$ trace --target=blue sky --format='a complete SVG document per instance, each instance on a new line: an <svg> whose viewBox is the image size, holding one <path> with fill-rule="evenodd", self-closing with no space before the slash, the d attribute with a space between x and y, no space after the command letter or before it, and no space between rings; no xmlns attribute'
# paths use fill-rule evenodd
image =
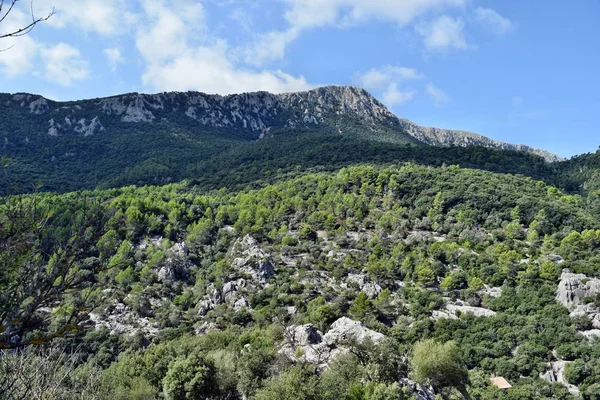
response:
<svg viewBox="0 0 600 400"><path fill-rule="evenodd" d="M54 6L57 14L24 38L0 40L0 48L12 47L0 53L0 92L35 92L60 101L98 97L133 91L147 92L195 90L222 94L260 90L279 92L302 90L327 84L364 86L398 115L423 125L473 131L496 139L543 148L566 157L596 150L600 144L596 120L600 107L600 40L600 1L589 0L315 0L34 0L36 15L43 15ZM0 25L0 32L27 22L26 1L21 1L18 9Z"/></svg>

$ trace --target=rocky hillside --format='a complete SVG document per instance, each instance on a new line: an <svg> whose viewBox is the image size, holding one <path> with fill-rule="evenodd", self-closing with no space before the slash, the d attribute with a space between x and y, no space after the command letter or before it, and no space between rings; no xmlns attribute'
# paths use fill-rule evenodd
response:
<svg viewBox="0 0 600 400"><path fill-rule="evenodd" d="M395 143L424 143L437 146L483 146L489 148L524 151L539 155L551 162L562 160L556 155L524 145L515 145L496 141L474 133L422 127L407 120L398 118L376 99L363 89L344 86L327 86L304 92L275 95L267 92L245 93L226 96L212 95L196 92L172 92L146 95L133 93L106 98L71 102L55 102L40 96L27 94L0 95L0 108L11 109L22 118L37 116L38 123L27 132L27 137L42 133L52 136L75 135L87 137L116 129L115 123L148 123L169 122L178 126L226 130L251 140L262 138L272 132L284 129L309 130L326 130L337 134ZM0 134L6 124L0 122Z"/></svg>
<svg viewBox="0 0 600 400"><path fill-rule="evenodd" d="M462 147L471 146L480 146L488 148L499 149L522 151L538 155L542 157L549 162L553 162L564 161L565 159L547 151L520 144L513 144L497 141L482 135L466 131L452 130L420 126L406 119L400 119L400 126L413 137L424 143L436 146L458 146Z"/></svg>
<svg viewBox="0 0 600 400"><path fill-rule="evenodd" d="M504 399L596 399L600 389L600 222L579 196L570 196L553 187L521 176L450 167L433 168L411 165L392 167L353 166L334 173L307 174L256 190L205 192L186 182L159 187L133 187L58 195L50 193L6 198L0 208L0 316L0 347L63 343L82 352L64 385L70 392L97 394L77 398L124 399L291 399L279 393L286 388L307 388L297 400L458 398L461 390L475 400ZM502 393L488 383L491 376L501 376L514 387ZM77 386L81 375L86 383L93 370L99 385ZM437 382L419 373L421 363L440 378ZM177 394L184 384L201 394L195 397ZM0 350L0 362L16 353ZM433 357L424 357L418 349L424 346Z"/></svg>

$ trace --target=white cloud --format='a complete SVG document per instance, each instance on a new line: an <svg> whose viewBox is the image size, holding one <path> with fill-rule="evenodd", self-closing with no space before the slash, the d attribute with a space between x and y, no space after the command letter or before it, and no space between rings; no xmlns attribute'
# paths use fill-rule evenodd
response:
<svg viewBox="0 0 600 400"><path fill-rule="evenodd" d="M475 12L475 20L481 25L496 35L501 36L510 33L514 28L513 23L508 19L502 16L492 9L479 7Z"/></svg>
<svg viewBox="0 0 600 400"><path fill-rule="evenodd" d="M107 58L109 64L111 68L111 70L115 71L118 65L125 62L125 59L122 54L120 49L118 48L105 48L103 52Z"/></svg>
<svg viewBox="0 0 600 400"><path fill-rule="evenodd" d="M404 103L413 99L416 92L414 90L408 91L401 91L396 83L391 83L383 93L382 96L382 101L387 105L391 107L403 104Z"/></svg>
<svg viewBox="0 0 600 400"><path fill-rule="evenodd" d="M37 54L38 44L31 35L14 38L7 38L0 40L0 66L2 66L2 74L12 78L28 73L32 68L33 60ZM30 16L18 9L14 9L2 24L2 30L0 33L11 32L15 31L30 23Z"/></svg>
<svg viewBox="0 0 600 400"><path fill-rule="evenodd" d="M380 89L384 86L394 83L398 84L405 81L421 79L425 76L413 69L404 67L392 66L388 65L380 68L374 68L358 76L357 80L361 86L370 89Z"/></svg>
<svg viewBox="0 0 600 400"><path fill-rule="evenodd" d="M285 0L291 7L285 14L287 21L293 26L301 29L335 24L345 26L363 23L372 19L392 22L402 25L410 24L415 18L432 11L439 11L451 7L461 7L467 4L469 0L337 0Z"/></svg>
<svg viewBox="0 0 600 400"><path fill-rule="evenodd" d="M303 30L328 26L336 26L342 28L361 24L373 20L392 23L402 26L406 26L427 13L465 6L470 0L283 0L289 7L285 13L285 18L289 25L287 29L265 33L257 36L256 40L246 51L246 61L256 65L261 65L270 61L284 59L285 51L289 44L299 37Z"/></svg>
<svg viewBox="0 0 600 400"><path fill-rule="evenodd" d="M379 68L374 68L364 73L360 74L355 77L355 81L364 88L381 93L381 99L386 105L391 107L402 104L413 99L417 91L410 89L401 89L402 85L406 84L410 81L416 81L424 78L424 75L414 69L405 67L387 65Z"/></svg>
<svg viewBox="0 0 600 400"><path fill-rule="evenodd" d="M300 35L300 31L294 27L286 31L274 31L263 34L257 36L254 42L244 50L246 62L252 65L262 65L265 63L270 61L283 59L285 55L285 51L288 45Z"/></svg>
<svg viewBox="0 0 600 400"><path fill-rule="evenodd" d="M431 22L419 25L415 27L416 32L423 37L425 48L430 51L445 51L449 49L467 49L468 47L465 37L464 28L464 22L460 19L456 19L446 15L443 15Z"/></svg>
<svg viewBox="0 0 600 400"><path fill-rule="evenodd" d="M89 70L88 63L82 59L79 50L65 43L59 43L53 47L45 49L41 49L41 55L45 66L44 77L50 81L64 86L68 86L72 85L73 81L86 79L89 74Z"/></svg>
<svg viewBox="0 0 600 400"><path fill-rule="evenodd" d="M428 83L426 87L426 91L432 98L437 105L439 105L449 101L449 97L444 91L437 87L432 83Z"/></svg>
<svg viewBox="0 0 600 400"><path fill-rule="evenodd" d="M200 47L187 50L185 54L157 64L151 64L143 76L143 82L156 90L163 91L175 91L198 90L209 93L229 94L264 90L275 93L306 90L312 87L303 77L295 77L280 71L256 71L238 68L228 60L227 55L224 50L217 47Z"/></svg>
<svg viewBox="0 0 600 400"><path fill-rule="evenodd" d="M281 71L259 70L241 68L235 64L235 58L224 40L209 40L210 36L198 34L204 32L201 6L192 7L193 2L186 3L179 0L178 4L188 4L188 7L173 7L174 1L154 0L146 0L143 4L147 20L137 34L136 45L146 64L146 70L142 77L143 83L153 90L163 91L178 90L199 90L204 92L225 94L263 90L274 92L296 91L312 88L303 77L295 77Z"/></svg>
<svg viewBox="0 0 600 400"><path fill-rule="evenodd" d="M54 9L56 13L46 22L50 25L61 28L72 25L85 32L93 32L102 35L115 35L129 31L126 27L132 25L136 18L135 15L129 8L132 2L123 0L36 0L35 5L36 14L43 15L47 14L50 10Z"/></svg>

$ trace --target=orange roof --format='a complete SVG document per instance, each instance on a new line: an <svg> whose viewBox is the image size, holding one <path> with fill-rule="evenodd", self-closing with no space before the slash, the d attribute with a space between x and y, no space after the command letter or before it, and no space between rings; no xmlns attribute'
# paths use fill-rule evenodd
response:
<svg viewBox="0 0 600 400"><path fill-rule="evenodd" d="M501 377L491 377L490 380L492 384L493 385L501 389L507 389L512 388L512 387L505 378Z"/></svg>

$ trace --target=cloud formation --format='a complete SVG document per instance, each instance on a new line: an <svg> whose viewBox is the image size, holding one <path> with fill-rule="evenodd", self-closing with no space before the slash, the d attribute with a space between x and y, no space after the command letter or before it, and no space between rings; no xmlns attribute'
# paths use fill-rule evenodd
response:
<svg viewBox="0 0 600 400"><path fill-rule="evenodd" d="M46 80L64 86L70 86L75 81L85 79L89 74L89 66L87 62L81 58L79 50L65 43L60 43L52 47L41 50L41 54L44 64L44 76Z"/></svg>
<svg viewBox="0 0 600 400"><path fill-rule="evenodd" d="M469 47L465 39L464 24L463 20L459 18L453 18L444 14L431 22L420 24L415 27L416 32L423 37L424 44L426 49L431 52L446 51L450 49L466 49Z"/></svg>
<svg viewBox="0 0 600 400"><path fill-rule="evenodd" d="M432 83L428 83L426 87L426 91L429 96L433 99L436 105L440 105L449 101L449 96L442 90L436 86Z"/></svg>
<svg viewBox="0 0 600 400"><path fill-rule="evenodd" d="M413 99L417 91L411 88L402 88L409 82L423 79L424 75L414 69L405 67L388 65L378 68L374 68L356 76L355 81L361 86L369 90L375 91L381 94L381 99L387 106L392 107L402 104Z"/></svg>
<svg viewBox="0 0 600 400"><path fill-rule="evenodd" d="M145 85L153 90L164 91L176 90L180 91L197 90L212 93L228 94L249 91L267 90L275 93L308 89L312 87L303 77L295 77L280 70L258 70L239 66L235 61L235 53L230 50L225 41L205 35L201 38L195 36L202 32L206 32L200 22L204 13L200 4L181 0L174 7L174 1L147 0L143 2L146 22L137 33L136 45L146 64L142 80Z"/></svg>
<svg viewBox="0 0 600 400"><path fill-rule="evenodd" d="M475 11L474 19L482 26L494 34L498 36L502 36L507 34L514 30L514 24L508 19L502 16L494 10L489 8L485 8L479 7Z"/></svg>
<svg viewBox="0 0 600 400"><path fill-rule="evenodd" d="M104 36L111 36L121 34L128 31L128 26L133 24L136 20L135 13L130 9L132 1L122 0L36 0L35 7L38 13L44 15L54 9L56 14L46 22L48 24L60 28L64 28L68 26L73 26L82 31L88 33L92 32Z"/></svg>
<svg viewBox="0 0 600 400"><path fill-rule="evenodd" d="M284 15L289 25L288 29L279 31L273 31L259 35L247 52L254 56L250 59L254 64L261 65L271 61L283 59L288 45L299 37L303 31L311 29L332 26L340 28L346 28L372 21L391 23L404 27L414 22L418 18L429 13L465 7L469 0L321 0L282 0L289 6Z"/></svg>
<svg viewBox="0 0 600 400"><path fill-rule="evenodd" d="M105 48L103 51L107 59L109 64L112 71L116 70L118 65L124 63L125 59L122 54L120 49L118 48Z"/></svg>

